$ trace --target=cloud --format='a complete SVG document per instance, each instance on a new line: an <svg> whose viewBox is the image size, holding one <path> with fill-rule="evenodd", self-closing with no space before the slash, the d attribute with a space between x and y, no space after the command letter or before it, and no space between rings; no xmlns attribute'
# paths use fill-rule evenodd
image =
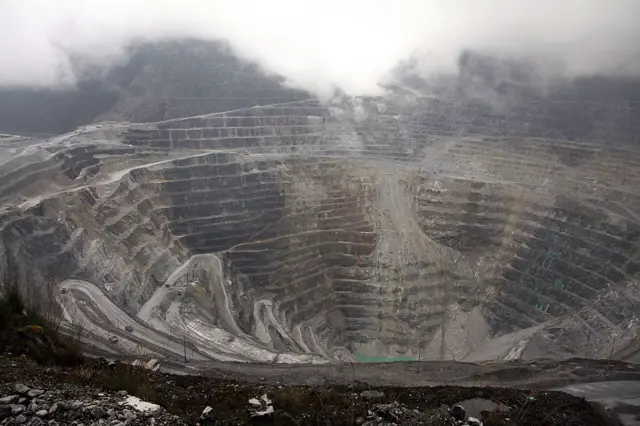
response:
<svg viewBox="0 0 640 426"><path fill-rule="evenodd" d="M126 58L127 46L134 41L153 41L175 37L197 37L207 39L226 39L240 56L257 61L267 70L284 75L291 84L320 92L337 85L352 95L380 93L378 83L401 61L413 55L421 56L421 67L424 73L455 71L459 53L467 48L508 55L529 55L550 58L562 64L564 72L572 75L596 73L640 75L640 62L636 40L640 40L640 27L635 22L640 14L640 2L635 0L460 0L449 2L438 0L180 0L3 0L0 4L0 58L0 84L52 86L73 83L75 77L69 59L70 54L81 55L106 70Z"/></svg>

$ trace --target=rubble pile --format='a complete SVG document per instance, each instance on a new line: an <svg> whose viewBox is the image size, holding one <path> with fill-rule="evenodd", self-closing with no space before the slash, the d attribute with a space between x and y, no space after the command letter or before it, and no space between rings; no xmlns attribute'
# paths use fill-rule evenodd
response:
<svg viewBox="0 0 640 426"><path fill-rule="evenodd" d="M171 415L158 405L146 402L134 396L129 396L126 391L114 392L100 392L82 387L66 384L58 386L54 389L33 388L22 383L18 383L9 389L4 388L0 400L0 425L5 426L21 425L30 426L46 425L108 425L112 426L139 425L185 425L178 416Z"/></svg>

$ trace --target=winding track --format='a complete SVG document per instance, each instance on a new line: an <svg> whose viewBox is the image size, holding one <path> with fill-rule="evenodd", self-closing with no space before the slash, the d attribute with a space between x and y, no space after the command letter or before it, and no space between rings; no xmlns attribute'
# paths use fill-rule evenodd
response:
<svg viewBox="0 0 640 426"><path fill-rule="evenodd" d="M173 359L184 359L185 351L188 361L212 360L242 362L254 361L259 362L310 363L327 363L328 359L307 354L279 353L263 348L256 340L240 330L234 319L228 306L228 299L219 274L221 261L214 255L196 255L172 274L166 284L158 288L153 295L141 308L136 319L132 318L110 300L103 291L90 282L79 280L66 280L59 285L66 292L55 297L62 309L63 317L68 324L81 328L86 342L108 352L131 355L135 354ZM197 281L182 286L177 283L190 268L210 269L218 279L210 281L212 295L225 326L221 328L180 313L182 301L174 296L183 295L189 290L188 286L198 286ZM112 336L117 336L119 340L110 346L106 344ZM263 305L269 301L256 301L256 306ZM256 324L262 320L256 314ZM277 322L271 313L271 321ZM185 345L188 341L188 351Z"/></svg>

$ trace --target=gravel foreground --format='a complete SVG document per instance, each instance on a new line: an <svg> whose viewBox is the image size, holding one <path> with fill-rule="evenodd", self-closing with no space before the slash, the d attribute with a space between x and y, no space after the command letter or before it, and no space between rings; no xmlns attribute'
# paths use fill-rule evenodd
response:
<svg viewBox="0 0 640 426"><path fill-rule="evenodd" d="M22 358L0 358L0 425L118 425L233 425L252 424L301 425L488 425L540 426L547 425L615 425L599 408L582 399L561 392L449 386L412 388L383 387L373 388L361 383L345 386L286 386L278 384L264 384L215 379L196 376L178 376L154 372L120 363L94 362L74 367L41 366Z"/></svg>

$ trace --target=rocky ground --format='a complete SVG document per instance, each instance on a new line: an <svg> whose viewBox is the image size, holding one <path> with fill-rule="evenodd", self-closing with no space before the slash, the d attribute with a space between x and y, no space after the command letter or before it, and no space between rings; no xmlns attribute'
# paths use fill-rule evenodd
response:
<svg viewBox="0 0 640 426"><path fill-rule="evenodd" d="M170 414L155 404L150 404L128 395L126 391L114 392L102 392L97 389L69 384L47 383L47 387L42 386L46 381L32 379L29 383L36 383L38 387L32 388L21 383L15 383L12 388L11 383L3 383L0 388L4 397L0 398L0 425L101 425L106 424L114 426L152 424L163 424L182 425L187 424L178 416Z"/></svg>
<svg viewBox="0 0 640 426"><path fill-rule="evenodd" d="M604 416L603 412L583 399L560 392L450 386L411 388L386 387L373 388L361 383L345 386L287 386L267 383L261 384L183 375L169 375L123 364L92 360L76 367L41 366L24 357L12 358L2 357L0 363L0 425L168 425L236 425L258 423L285 425L466 425L603 425L615 424Z"/></svg>

